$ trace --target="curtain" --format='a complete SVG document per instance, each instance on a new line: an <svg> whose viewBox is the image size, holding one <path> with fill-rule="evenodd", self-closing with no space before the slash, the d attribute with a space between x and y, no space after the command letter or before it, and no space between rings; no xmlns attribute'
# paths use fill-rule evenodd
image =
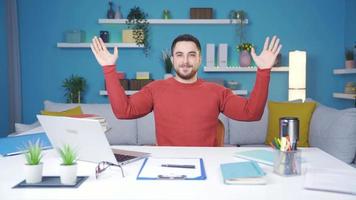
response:
<svg viewBox="0 0 356 200"><path fill-rule="evenodd" d="M8 52L8 75L9 87L8 91L9 109L9 122L10 132L14 132L14 126L15 122L22 122L22 106L21 83L21 68L20 61L19 40L18 19L17 4L17 0L5 0L6 12L5 10L6 18L6 24Z"/></svg>

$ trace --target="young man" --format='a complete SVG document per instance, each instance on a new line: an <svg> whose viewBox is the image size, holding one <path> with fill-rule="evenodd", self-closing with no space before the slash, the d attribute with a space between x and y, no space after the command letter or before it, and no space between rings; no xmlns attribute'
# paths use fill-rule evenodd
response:
<svg viewBox="0 0 356 200"><path fill-rule="evenodd" d="M172 61L177 75L173 78L154 81L132 96L126 96L124 90L117 79L115 64L118 58L118 49L115 47L113 55L109 52L100 38L94 37L91 46L91 48L99 64L103 67L106 83L107 90L113 111L117 118L124 119L132 119L141 117L153 111L154 111L157 144L168 146L216 146L217 142L216 133L218 122L218 116L220 112L224 113L227 117L237 120L250 121L261 119L268 94L268 88L270 77L270 70L276 58L282 47L279 43L279 39L274 36L270 42L268 37L266 38L263 50L261 54L257 56L253 48L251 54L258 68L256 78L256 82L249 99L244 98L233 94L231 90L219 85L207 82L197 78L197 72L201 63L201 49L199 41L191 35L185 34L177 37L173 42L171 47L172 57Z"/></svg>

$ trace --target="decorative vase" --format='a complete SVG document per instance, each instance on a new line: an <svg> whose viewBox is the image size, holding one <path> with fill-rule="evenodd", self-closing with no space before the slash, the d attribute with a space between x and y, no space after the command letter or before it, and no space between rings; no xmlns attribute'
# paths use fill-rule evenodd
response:
<svg viewBox="0 0 356 200"><path fill-rule="evenodd" d="M121 10L121 7L119 6L118 5L117 10L115 13L115 19L122 19L123 17Z"/></svg>
<svg viewBox="0 0 356 200"><path fill-rule="evenodd" d="M345 67L346 69L350 69L354 68L354 60L346 60L345 63Z"/></svg>
<svg viewBox="0 0 356 200"><path fill-rule="evenodd" d="M77 177L77 164L71 165L62 165L61 163L60 168L60 180L62 184L67 185L74 185L76 183Z"/></svg>
<svg viewBox="0 0 356 200"><path fill-rule="evenodd" d="M43 163L41 163L37 165L30 165L26 164L25 167L25 175L26 183L38 183L42 181Z"/></svg>
<svg viewBox="0 0 356 200"><path fill-rule="evenodd" d="M248 51L244 50L242 52L241 50L239 57L239 61L240 67L246 67L250 66L251 62L251 57Z"/></svg>
<svg viewBox="0 0 356 200"><path fill-rule="evenodd" d="M110 7L108 11L107 12L107 18L110 19L114 19L115 17L115 12L113 8L113 4L110 0L109 5Z"/></svg>
<svg viewBox="0 0 356 200"><path fill-rule="evenodd" d="M167 73L164 75L164 79L167 79L173 77L173 74L169 73Z"/></svg>

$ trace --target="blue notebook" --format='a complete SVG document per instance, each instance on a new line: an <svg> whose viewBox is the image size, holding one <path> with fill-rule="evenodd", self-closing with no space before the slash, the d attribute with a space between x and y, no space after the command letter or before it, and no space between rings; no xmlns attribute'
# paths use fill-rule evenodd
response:
<svg viewBox="0 0 356 200"><path fill-rule="evenodd" d="M254 150L240 151L235 153L234 155L241 158L254 161L271 166L273 166L274 160L275 155L274 155L273 151L271 151L263 149L256 149L258 150Z"/></svg>
<svg viewBox="0 0 356 200"><path fill-rule="evenodd" d="M240 162L228 163L222 164L220 165L223 178L225 184L266 184L266 180L264 178L265 174L264 172L256 162L252 161L249 161L245 162Z"/></svg>
<svg viewBox="0 0 356 200"><path fill-rule="evenodd" d="M41 132L43 133L38 133L23 135L6 137L4 138L0 138L0 154L3 156L7 156L19 154L26 152L28 145L29 141L31 141L33 145L39 138L42 148L43 149L48 149L52 148L52 146L46 134L47 133Z"/></svg>

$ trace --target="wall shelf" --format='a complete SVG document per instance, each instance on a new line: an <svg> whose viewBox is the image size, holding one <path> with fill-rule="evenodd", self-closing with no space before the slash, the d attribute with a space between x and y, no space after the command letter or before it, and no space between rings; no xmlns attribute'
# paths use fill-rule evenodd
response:
<svg viewBox="0 0 356 200"><path fill-rule="evenodd" d="M352 100L356 100L356 94L352 94L338 93L333 93L333 97L335 98L346 99Z"/></svg>
<svg viewBox="0 0 356 200"><path fill-rule="evenodd" d="M57 47L60 48L90 48L90 44L92 43L57 43ZM112 48L116 46L119 48L143 48L143 45L138 45L135 43L105 43L107 47Z"/></svg>
<svg viewBox="0 0 356 200"><path fill-rule="evenodd" d="M356 68L350 69L345 69L347 68L343 69L339 68L341 69L335 69L333 70L333 74L356 74Z"/></svg>
<svg viewBox="0 0 356 200"><path fill-rule="evenodd" d="M238 67L232 66L230 67L204 67L204 72L255 72L257 71L257 67ZM289 71L289 67L283 66L279 67L274 67L272 68L272 72L287 72Z"/></svg>
<svg viewBox="0 0 356 200"><path fill-rule="evenodd" d="M246 96L248 93L248 91L246 90L233 90L233 93L239 95ZM126 95L131 95L139 91L135 90L127 90L125 91ZM108 95L106 90L100 90L99 93L99 95L103 96L107 96Z"/></svg>
<svg viewBox="0 0 356 200"><path fill-rule="evenodd" d="M220 19L147 19L148 23L153 24L240 24L241 20ZM100 24L126 24L127 19L99 19L98 22ZM247 24L248 24L248 19L247 19L242 23Z"/></svg>

